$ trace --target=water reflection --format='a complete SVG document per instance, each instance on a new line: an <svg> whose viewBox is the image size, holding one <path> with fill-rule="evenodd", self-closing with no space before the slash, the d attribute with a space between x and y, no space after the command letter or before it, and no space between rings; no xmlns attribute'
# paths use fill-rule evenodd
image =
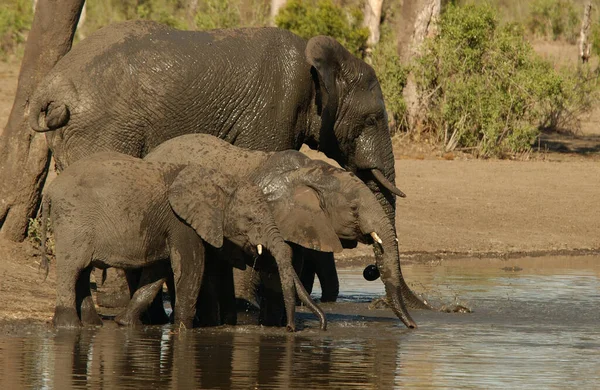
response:
<svg viewBox="0 0 600 390"><path fill-rule="evenodd" d="M359 268L341 270L343 302L323 306L331 322L328 332L318 332L318 322L308 313L299 314L301 332L289 335L280 329L266 329L251 325L196 330L179 333L170 326L124 330L107 321L103 328L72 331L55 331L47 327L32 327L29 335L0 338L0 389L41 388L71 389L208 388L268 388L305 389L324 388L465 387L598 388L600 384L600 313L597 309L600 296L600 259L591 262L586 258L567 266L519 260L520 272L502 271L505 263L495 262L480 264L455 262L435 267L406 267L407 280L421 280L429 295L443 303L457 299L473 308L473 314L452 314L423 311L413 313L421 329L409 332L386 310L367 310L368 301L382 293L381 282L364 282Z"/></svg>

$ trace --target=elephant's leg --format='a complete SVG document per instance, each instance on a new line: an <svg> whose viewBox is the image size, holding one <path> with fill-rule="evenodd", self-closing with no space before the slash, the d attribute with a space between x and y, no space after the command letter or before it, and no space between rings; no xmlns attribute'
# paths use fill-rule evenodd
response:
<svg viewBox="0 0 600 390"><path fill-rule="evenodd" d="M87 256L87 260L81 261L82 258L85 259L86 254L84 250L80 250L79 253L70 253L72 248L76 248L76 246L65 243L57 242L56 248L57 278L57 297L55 310L53 318L53 325L56 327L81 327L81 322L79 316L77 302L77 286L80 274L87 266L91 260L91 256ZM83 303L83 296L79 303Z"/></svg>
<svg viewBox="0 0 600 390"><path fill-rule="evenodd" d="M115 317L115 321L120 325L133 327L142 325L142 322L140 318L143 312L150 306L154 299L158 294L167 278L163 278L151 283L147 284L137 289L125 310Z"/></svg>
<svg viewBox="0 0 600 390"><path fill-rule="evenodd" d="M219 290L218 293L220 314L221 318L220 319L222 324L231 325L237 325L237 313L233 273L233 268L227 262L221 261L219 265L221 278L218 286Z"/></svg>
<svg viewBox="0 0 600 390"><path fill-rule="evenodd" d="M82 270L76 283L76 304L81 320L84 325L91 325L102 326L102 320L96 310L94 302L92 298L90 286L90 276L93 269L91 265Z"/></svg>
<svg viewBox="0 0 600 390"><path fill-rule="evenodd" d="M221 325L219 289L220 275L218 266L221 259L215 258L216 251L207 248L207 254L205 264L202 284L196 306L196 316L194 325L202 327Z"/></svg>
<svg viewBox="0 0 600 390"><path fill-rule="evenodd" d="M308 256L305 256L305 263L314 263L314 269L316 274L319 279L322 291L321 302L335 302L339 294L339 279L338 277L333 253L319 252L306 249Z"/></svg>
<svg viewBox="0 0 600 390"><path fill-rule="evenodd" d="M197 300L202 283L202 279L204 271L204 264L205 252L202 240L192 228L183 224L176 226L169 238L171 266L173 270L175 285L176 298L174 316L174 323L176 327L192 328L194 317L195 317Z"/></svg>
<svg viewBox="0 0 600 390"><path fill-rule="evenodd" d="M304 249L304 248L298 251L294 251L294 259L299 256L302 260L302 266L301 271L299 274L300 279L307 292L311 295L314 284L314 280L316 273L316 269L315 271L316 264L309 256L305 256Z"/></svg>
<svg viewBox="0 0 600 390"><path fill-rule="evenodd" d="M268 272L260 271L261 283L259 290L260 303L259 322L260 325L281 327L287 325L287 320L285 304L283 294L281 290L281 281L277 272Z"/></svg>

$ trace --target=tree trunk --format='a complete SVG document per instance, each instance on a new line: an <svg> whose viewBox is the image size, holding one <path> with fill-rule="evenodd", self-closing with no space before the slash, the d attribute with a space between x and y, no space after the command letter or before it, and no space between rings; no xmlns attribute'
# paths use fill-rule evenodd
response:
<svg viewBox="0 0 600 390"><path fill-rule="evenodd" d="M187 9L186 16L187 26L189 30L196 30L195 19L198 9L198 0L189 0L187 4Z"/></svg>
<svg viewBox="0 0 600 390"><path fill-rule="evenodd" d="M379 42L380 38L380 25L383 2L383 0L366 0L364 7L364 24L369 30L369 37L367 43L368 50L375 46Z"/></svg>
<svg viewBox="0 0 600 390"><path fill-rule="evenodd" d="M280 9L286 5L287 0L271 0L270 15L270 24L271 26L275 26L275 19Z"/></svg>
<svg viewBox="0 0 600 390"><path fill-rule="evenodd" d="M581 59L584 64L589 60L591 49L591 44L589 41L589 32L591 21L591 13L592 5L589 1L584 8L584 15L582 21L582 25L580 35L580 41L579 54Z"/></svg>
<svg viewBox="0 0 600 390"><path fill-rule="evenodd" d="M414 1L411 9L414 13L414 19L412 31L409 40L406 39L408 32L404 31L404 39L400 41L402 46L399 48L401 57L405 63L410 63L419 53L422 44L427 37L434 35L437 31L437 21L439 18L441 10L441 0ZM407 108L408 124L409 132L418 129L420 120L420 116L426 103L419 94L413 75L409 74L403 93Z"/></svg>
<svg viewBox="0 0 600 390"><path fill-rule="evenodd" d="M0 140L0 215L0 236L16 241L21 241L25 238L29 219L34 216L39 205L41 191L47 175L49 162L49 152L43 135L34 133L27 124L29 98L40 81L59 59L70 50L73 38L84 0L45 0L37 3L31 30L29 34L21 67L16 95L8 121Z"/></svg>

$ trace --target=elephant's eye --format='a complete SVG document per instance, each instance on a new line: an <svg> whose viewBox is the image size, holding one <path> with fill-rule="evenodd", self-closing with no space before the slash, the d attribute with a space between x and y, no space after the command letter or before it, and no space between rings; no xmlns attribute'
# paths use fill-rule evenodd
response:
<svg viewBox="0 0 600 390"><path fill-rule="evenodd" d="M365 123L366 126L375 126L377 123L376 117L370 116L366 118Z"/></svg>

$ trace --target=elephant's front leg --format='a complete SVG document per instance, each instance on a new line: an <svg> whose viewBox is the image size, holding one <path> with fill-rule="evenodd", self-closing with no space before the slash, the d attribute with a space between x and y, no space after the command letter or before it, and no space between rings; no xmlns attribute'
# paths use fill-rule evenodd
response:
<svg viewBox="0 0 600 390"><path fill-rule="evenodd" d="M176 298L174 312L174 323L176 327L192 328L196 310L196 305L201 286L204 269L205 249L202 240L192 228L186 225L182 224L177 227L175 232L169 237L170 255L172 269L174 277Z"/></svg>
<svg viewBox="0 0 600 390"><path fill-rule="evenodd" d="M89 292L89 273L84 271L91 261L91 256L83 246L77 251L72 250L77 246L62 243L57 243L56 249L57 277L57 297L55 310L52 322L55 327L65 327L69 328L78 327L82 325L80 318L81 312L81 305L87 296L84 292L85 282L81 282L81 277L88 277L87 284Z"/></svg>

